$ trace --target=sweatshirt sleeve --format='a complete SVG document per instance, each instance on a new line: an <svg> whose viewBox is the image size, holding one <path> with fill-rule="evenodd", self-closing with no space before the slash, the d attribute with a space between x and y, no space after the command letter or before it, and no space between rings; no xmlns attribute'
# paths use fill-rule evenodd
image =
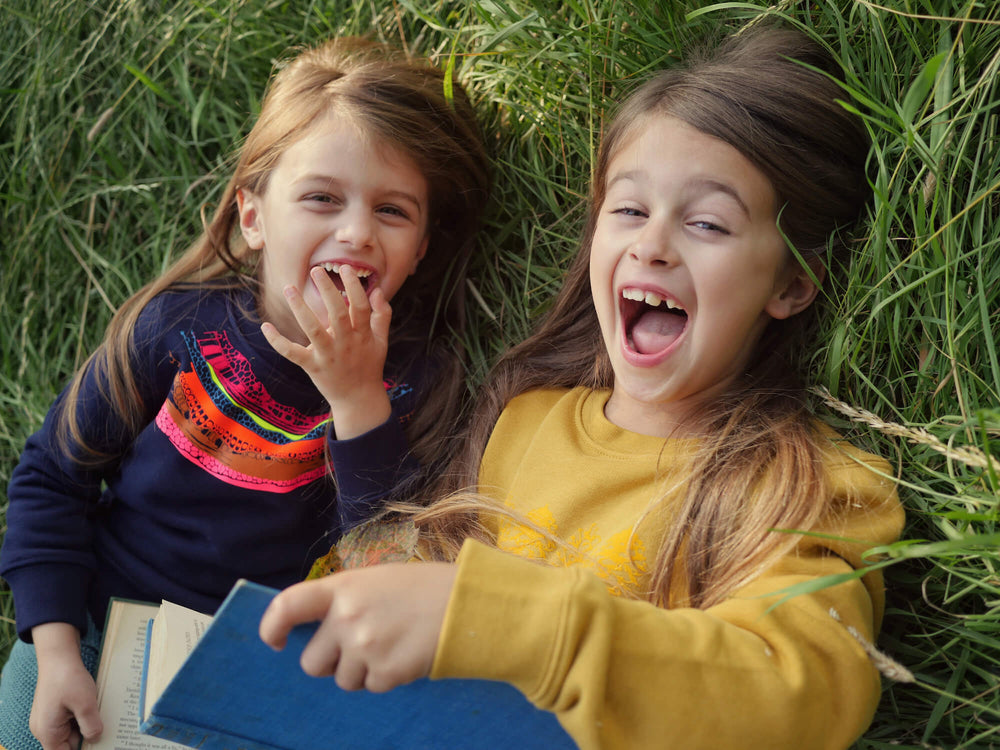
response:
<svg viewBox="0 0 1000 750"><path fill-rule="evenodd" d="M419 397L427 381L427 363L419 361L408 369L406 377L396 381L393 377L385 381L393 412L386 421L367 432L347 440L336 440L335 425L327 445L330 461L337 484L337 505L341 533L372 519L382 508L384 502L392 491L420 472L421 466L411 451L405 428L419 402Z"/></svg>
<svg viewBox="0 0 1000 750"><path fill-rule="evenodd" d="M330 439L329 444L330 458L337 484L338 496L338 513L341 531L345 532L370 519L379 512L386 497L392 489L419 471L419 464L410 452L408 441L394 407L393 413L386 422L359 436L346 440Z"/></svg>
<svg viewBox="0 0 1000 750"><path fill-rule="evenodd" d="M98 510L104 479L131 444L123 424L110 404L99 369L89 365L78 398L70 405L65 390L55 401L39 430L29 437L8 485L7 528L0 557L0 572L13 591L18 635L29 642L31 627L48 622L68 622L85 632L87 599L94 567L92 517ZM160 319L161 311L145 310L136 329L137 348L133 353L133 363L146 411L158 408L157 391L169 386L171 369L167 357L159 350L160 338L155 321ZM102 470L74 461L64 450L58 438L58 415L62 408L75 408L88 445L99 448L109 459Z"/></svg>
<svg viewBox="0 0 1000 750"><path fill-rule="evenodd" d="M849 625L870 643L881 609L881 581L875 573L783 601L782 589L823 576L852 573L852 565L836 552L805 537L802 544L764 574L720 604L703 610L658 608L650 603L614 597L596 575L581 568L551 568L469 541L464 545L431 677L471 677L502 680L517 686L536 706L554 712L580 748L684 747L690 750L727 747L768 748L845 748L868 726L880 696L880 679L859 639L848 630ZM865 513L864 526L877 542L896 539L902 519L898 503L890 502L876 518ZM847 538L851 524L837 525Z"/></svg>

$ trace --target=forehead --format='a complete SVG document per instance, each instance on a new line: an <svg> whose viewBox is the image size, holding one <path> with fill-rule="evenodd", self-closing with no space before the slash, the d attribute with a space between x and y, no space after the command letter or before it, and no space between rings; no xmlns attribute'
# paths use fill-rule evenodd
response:
<svg viewBox="0 0 1000 750"><path fill-rule="evenodd" d="M770 180L740 151L724 141L701 131L673 115L651 114L642 118L626 131L608 162L607 172L604 176L605 188L623 179L652 188L669 189L695 185L714 186L724 192L732 192L751 209L752 215L761 212L774 214L776 204L776 195Z"/></svg>
<svg viewBox="0 0 1000 750"><path fill-rule="evenodd" d="M402 148L379 134L374 133L357 117L344 108L338 107L322 115L300 131L282 153L275 164L274 170L291 171L334 169L355 168L363 166L390 173L396 178L412 182L427 183L417 161Z"/></svg>

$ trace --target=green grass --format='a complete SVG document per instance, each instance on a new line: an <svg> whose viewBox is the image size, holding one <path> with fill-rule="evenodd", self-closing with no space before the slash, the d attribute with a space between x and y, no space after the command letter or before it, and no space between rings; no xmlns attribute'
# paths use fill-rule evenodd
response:
<svg viewBox="0 0 1000 750"><path fill-rule="evenodd" d="M505 345L520 338L553 294L579 234L584 197L603 114L633 80L675 60L691 40L771 14L822 34L848 69L850 96L872 129L875 203L853 263L822 301L829 313L809 363L814 379L850 407L873 413L851 416L824 405L820 411L856 441L892 459L909 516L905 541L889 550L889 607L879 647L913 672L915 683L888 682L875 722L856 748L1000 748L1000 462L1000 355L1000 11L995 3L964 0L792 3L618 2L614 0L421 2L103 2L6 0L0 8L0 421L0 484L5 486L26 436L37 428L54 395L99 338L113 308L160 270L197 230L199 207L218 198L232 148L246 131L274 62L296 47L339 33L370 33L448 63L450 56L479 108L496 167L497 193L473 279L486 307L472 307L470 386ZM0 657L13 638L10 592L0 591Z"/></svg>

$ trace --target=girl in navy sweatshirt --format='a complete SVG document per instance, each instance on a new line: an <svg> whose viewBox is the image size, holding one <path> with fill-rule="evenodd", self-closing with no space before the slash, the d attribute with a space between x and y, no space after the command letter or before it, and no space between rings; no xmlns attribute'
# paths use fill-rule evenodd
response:
<svg viewBox="0 0 1000 750"><path fill-rule="evenodd" d="M164 599L212 613L240 577L281 588L303 578L312 563L344 530L370 517L393 487L438 458L439 434L453 424L464 373L449 341L462 326L461 284L489 188L486 159L472 107L459 86L446 96L443 72L376 45L355 40L335 40L303 53L275 76L214 217L202 235L168 271L125 302L112 321L103 342L56 401L40 430L29 439L9 485L8 529L0 558L0 572L13 589L19 637L0 680L0 745L9 750L69 748L102 732L93 674L105 610L112 596L157 601Z"/></svg>

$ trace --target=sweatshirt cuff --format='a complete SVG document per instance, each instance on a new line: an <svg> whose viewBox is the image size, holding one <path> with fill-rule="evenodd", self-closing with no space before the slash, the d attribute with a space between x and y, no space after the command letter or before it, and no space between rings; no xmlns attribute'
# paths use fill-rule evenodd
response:
<svg viewBox="0 0 1000 750"><path fill-rule="evenodd" d="M370 519L378 510L384 498L401 482L419 470L419 464L411 454L406 436L395 412L382 424L356 437L345 440L332 439L328 441L330 458L338 488L338 510L342 527L344 531Z"/></svg>
<svg viewBox="0 0 1000 750"><path fill-rule="evenodd" d="M58 563L50 563L28 566L8 571L5 576L14 594L14 602L18 635L23 641L32 642L31 628L49 622L66 622L75 626L83 633L87 633L87 599L91 578L91 571L77 566Z"/></svg>
<svg viewBox="0 0 1000 750"><path fill-rule="evenodd" d="M431 671L430 678L473 678L499 680L512 684L536 704L543 693L553 670L558 668L560 635L565 626L571 593L578 583L579 572L571 568L555 568L520 558L472 540L466 540L456 561L458 568Z"/></svg>

